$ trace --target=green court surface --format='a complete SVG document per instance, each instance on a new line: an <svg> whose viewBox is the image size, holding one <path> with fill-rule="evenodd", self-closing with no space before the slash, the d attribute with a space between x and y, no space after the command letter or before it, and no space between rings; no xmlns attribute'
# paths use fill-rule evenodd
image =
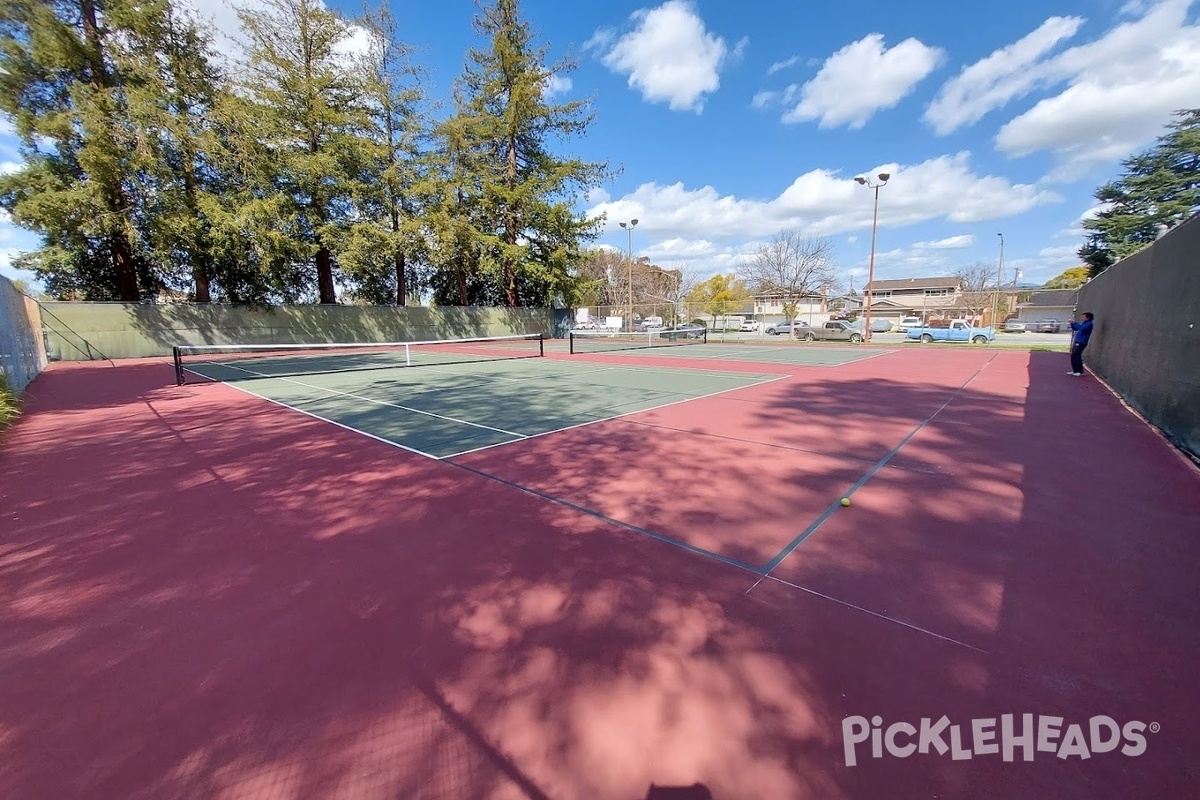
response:
<svg viewBox="0 0 1200 800"><path fill-rule="evenodd" d="M435 458L444 458L674 403L705 397L781 378L777 375L622 366L538 359L470 363L280 376L242 374L234 381L220 365L196 365L188 368L196 374L227 381L228 385L412 451Z"/></svg>

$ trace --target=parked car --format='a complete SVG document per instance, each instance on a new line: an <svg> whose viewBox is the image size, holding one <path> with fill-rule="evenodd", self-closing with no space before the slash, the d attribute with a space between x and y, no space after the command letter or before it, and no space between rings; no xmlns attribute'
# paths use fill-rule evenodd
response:
<svg viewBox="0 0 1200 800"><path fill-rule="evenodd" d="M670 341L675 341L679 339L694 339L705 338L706 334L706 327L696 323L685 323L672 328L663 329L658 332L658 337L666 339Z"/></svg>
<svg viewBox="0 0 1200 800"><path fill-rule="evenodd" d="M742 321L740 328L740 332L758 332L761 324L755 320L748 319Z"/></svg>
<svg viewBox="0 0 1200 800"><path fill-rule="evenodd" d="M875 333L882 333L891 332L893 325L892 321L885 318L873 318L871 321L871 331Z"/></svg>
<svg viewBox="0 0 1200 800"><path fill-rule="evenodd" d="M921 327L923 323L922 319L918 317L903 317L897 325L896 331L902 333L906 333L910 328L917 327Z"/></svg>
<svg viewBox="0 0 1200 800"><path fill-rule="evenodd" d="M1049 319L1047 320L1040 320L1034 323L1034 331L1040 333L1059 333L1062 329L1062 324L1059 320Z"/></svg>
<svg viewBox="0 0 1200 800"><path fill-rule="evenodd" d="M1005 322L1002 330L1007 333L1022 333L1026 332L1026 324L1016 319Z"/></svg>
<svg viewBox="0 0 1200 800"><path fill-rule="evenodd" d="M769 335L792 335L797 328L805 327L803 323L798 321L790 323L782 322L774 324L766 328L765 332Z"/></svg>
<svg viewBox="0 0 1200 800"><path fill-rule="evenodd" d="M907 332L907 339L912 340L919 340L923 342L946 341L968 341L980 344L994 340L994 332L991 326L979 328L974 327L964 320L952 320L947 327L912 327Z"/></svg>
<svg viewBox="0 0 1200 800"><path fill-rule="evenodd" d="M862 342L864 338L859 326L843 320L828 322L821 326L812 328L805 326L797 328L794 333L795 337L808 341L848 341L854 343Z"/></svg>

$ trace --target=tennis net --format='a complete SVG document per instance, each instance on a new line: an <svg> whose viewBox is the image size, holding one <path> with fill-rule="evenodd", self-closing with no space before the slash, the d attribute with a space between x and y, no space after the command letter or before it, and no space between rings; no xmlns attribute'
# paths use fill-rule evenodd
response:
<svg viewBox="0 0 1200 800"><path fill-rule="evenodd" d="M413 342L379 343L201 345L179 345L172 348L177 384L184 384L189 373L213 381L231 381L244 379L466 363L544 357L544 341L542 333Z"/></svg>
<svg viewBox="0 0 1200 800"><path fill-rule="evenodd" d="M607 352L669 346L704 344L707 340L707 329L700 326L665 329L642 332L595 331L586 330L571 331L570 340L570 350L572 354L583 353Z"/></svg>

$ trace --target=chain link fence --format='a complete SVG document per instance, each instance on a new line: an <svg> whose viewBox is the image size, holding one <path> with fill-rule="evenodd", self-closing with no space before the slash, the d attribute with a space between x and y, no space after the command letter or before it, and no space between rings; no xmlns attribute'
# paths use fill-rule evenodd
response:
<svg viewBox="0 0 1200 800"><path fill-rule="evenodd" d="M18 394L26 388L46 366L47 359L44 345L39 307L35 301L22 293L9 279L0 275L0 370L10 390Z"/></svg>
<svg viewBox="0 0 1200 800"><path fill-rule="evenodd" d="M686 324L702 325L709 330L709 336L736 335L743 337L750 335L771 336L789 319L782 308L743 302L722 302L710 303L682 302L677 304L663 302L628 305L604 305L576 308L572 326L576 329L607 329L640 331L660 327L668 328ZM802 305L792 310L792 322L818 327L836 316L836 312L813 306Z"/></svg>

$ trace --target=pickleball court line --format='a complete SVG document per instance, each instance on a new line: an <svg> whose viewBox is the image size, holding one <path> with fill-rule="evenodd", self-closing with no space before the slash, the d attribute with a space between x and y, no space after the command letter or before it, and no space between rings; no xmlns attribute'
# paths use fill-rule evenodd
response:
<svg viewBox="0 0 1200 800"><path fill-rule="evenodd" d="M761 376L763 379L747 384L700 395L690 396L686 395L681 399L646 408L584 422L556 429L523 436L520 442L573 430L604 422L616 420L625 421L626 417L697 400L701 400L785 379L792 376L786 375ZM444 456L443 459L450 459L507 445L514 442L500 442ZM684 394L679 391L671 394Z"/></svg>
<svg viewBox="0 0 1200 800"><path fill-rule="evenodd" d="M234 384L198 375L214 383L223 383L231 388L284 409L298 412L306 416L399 449L437 461L444 461L448 465L496 482L521 492L562 506L623 529L757 576L756 586L765 578L837 604L913 630L981 652L976 648L948 637L793 583L768 575L765 568L701 548L681 540L628 523L561 498L519 484L472 467L442 458L287 404ZM777 380L787 376L767 380Z"/></svg>
<svg viewBox="0 0 1200 800"><path fill-rule="evenodd" d="M484 429L519 438L526 438L526 435L482 424L476 423L405 406L352 393L314 385L290 378L266 375L242 368L227 364L222 364L262 378L278 380L309 388L374 404L381 405L464 425Z"/></svg>
<svg viewBox="0 0 1200 800"><path fill-rule="evenodd" d="M409 452L435 460L438 458L431 454L386 438L378 436L356 428L271 398L232 383L216 380L212 382L224 385L253 397L269 402L282 408L297 412L314 419L322 421L351 432L356 433L387 445Z"/></svg>
<svg viewBox="0 0 1200 800"><path fill-rule="evenodd" d="M891 450L877 462L847 491L839 496L817 519L798 535L779 553L768 562L764 569L763 577L746 591L749 593L807 539L811 536L841 507L840 503L841 497L849 497L864 485L886 465L910 441L925 427L952 403L996 358L998 354L994 354L973 374L934 412L926 419L922 421Z"/></svg>
<svg viewBox="0 0 1200 800"><path fill-rule="evenodd" d="M789 445L762 441L708 432L704 432L667 425L636 420L622 420L626 423L698 436L754 445L794 452L820 456L832 459L872 464L877 463L869 458L860 457L837 452L825 452ZM911 467L899 467L895 469L931 475L940 475L945 474L932 470L927 470Z"/></svg>
<svg viewBox="0 0 1200 800"><path fill-rule="evenodd" d="M469 466L451 461L444 461L449 465L546 501L560 505L607 523L654 540L758 576L755 586L766 578L848 608L909 629L983 653L979 648L898 619L867 609L837 598L770 575L768 569L698 547L689 543L615 518L564 499L531 488ZM243 388L229 384L233 388L288 410L296 411L307 416L400 449L435 460L446 460L421 451L272 399Z"/></svg>
<svg viewBox="0 0 1200 800"><path fill-rule="evenodd" d="M774 576L763 576L763 579L769 580L834 603L849 609L863 613L887 622L893 623L917 632L987 655L987 651L975 646L913 624L863 607Z"/></svg>
<svg viewBox="0 0 1200 800"><path fill-rule="evenodd" d="M746 562L701 548L684 541L623 521L565 499L546 493L467 465L452 461L445 461L449 465L546 501L566 507L594 518L652 539L751 573L760 576L764 575L762 569Z"/></svg>
<svg viewBox="0 0 1200 800"><path fill-rule="evenodd" d="M590 355L612 357L631 355L636 358L654 355L680 360L729 361L745 364L763 364L775 366L836 368L897 352L893 349L867 355L833 361L806 362L789 360L784 357L790 355L785 349L792 345L774 344L706 344L696 346L632 348L620 350L582 352L573 355ZM761 354L779 355L782 357L760 359L743 357L751 354L745 349L740 348L756 349ZM696 351L697 347L705 348Z"/></svg>
<svg viewBox="0 0 1200 800"><path fill-rule="evenodd" d="M681 351L673 348L644 348L623 350L599 350L592 353L576 353L574 357L582 355L607 357L605 359L620 359L620 357L633 357L637 359L653 356L660 356L672 361L691 361L713 363L742 363L742 365L760 365L768 367L840 367L865 359L857 359L833 361L794 361L779 357L779 359L747 359L745 351L730 350L714 354L712 350L705 351L711 355L694 354L694 349L686 348ZM691 369L701 369L704 367L685 367Z"/></svg>

